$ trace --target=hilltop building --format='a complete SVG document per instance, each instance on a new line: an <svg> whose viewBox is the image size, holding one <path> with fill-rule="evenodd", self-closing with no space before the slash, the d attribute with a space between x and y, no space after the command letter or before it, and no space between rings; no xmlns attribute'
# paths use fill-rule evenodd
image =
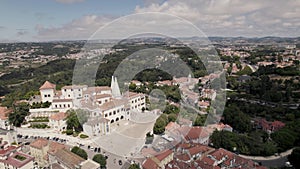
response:
<svg viewBox="0 0 300 169"><path fill-rule="evenodd" d="M106 134L110 133L110 124L122 120L128 120L130 117L130 112L140 112L146 105L146 99L144 94L140 93L129 92L121 93L118 83L117 78L113 76L111 82L111 86L88 87L87 85L75 85L62 87L60 91L56 91L56 85L47 81L40 87L41 99L41 103L50 102L51 104L49 108L30 109L31 115L26 119L29 120L35 117L49 117L49 126L60 131L64 130L66 126L65 120L66 116L65 112L66 112L70 109L84 109L90 112L88 121L83 126L84 132L90 135Z"/></svg>

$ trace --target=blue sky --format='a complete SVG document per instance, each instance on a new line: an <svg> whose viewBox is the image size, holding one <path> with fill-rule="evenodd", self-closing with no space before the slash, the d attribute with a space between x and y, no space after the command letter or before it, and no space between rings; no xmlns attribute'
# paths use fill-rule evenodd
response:
<svg viewBox="0 0 300 169"><path fill-rule="evenodd" d="M90 0L79 2L69 2L69 4L67 0L64 4L63 0L60 1L50 0L2 0L0 7L0 38L3 39L12 39L10 40L18 39L18 33L21 34L23 32L25 40L28 39L30 40L35 33L35 27L38 25L42 25L46 27L59 27L73 20L81 17L86 15L90 15L117 16L115 17L126 15L132 13L137 5L143 5L144 2L141 0L134 0L122 1L126 3L119 3L123 0Z"/></svg>
<svg viewBox="0 0 300 169"><path fill-rule="evenodd" d="M7 41L39 41L58 40L81 39L87 39L98 29L104 25L120 17L132 14L137 14L147 12L158 12L180 17L192 23L204 32L208 36L244 36L248 37L267 36L290 36L288 37L300 36L300 0L250 0L188 0L184 1L180 0L17 0L1 0L0 5L0 42ZM158 19L155 23L160 22L167 25L167 21ZM143 25L147 19L146 17L140 25ZM180 27L180 25L175 25L175 27ZM139 25L136 20L135 24Z"/></svg>

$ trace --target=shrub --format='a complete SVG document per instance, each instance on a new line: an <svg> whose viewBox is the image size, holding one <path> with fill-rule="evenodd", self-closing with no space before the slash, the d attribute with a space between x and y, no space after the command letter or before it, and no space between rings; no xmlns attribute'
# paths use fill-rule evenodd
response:
<svg viewBox="0 0 300 169"><path fill-rule="evenodd" d="M67 130L66 131L67 136L68 135L72 135L73 134L73 130L69 129Z"/></svg>
<svg viewBox="0 0 300 169"><path fill-rule="evenodd" d="M80 138L84 138L82 139L86 138L90 137L84 134L82 134L81 133Z"/></svg>

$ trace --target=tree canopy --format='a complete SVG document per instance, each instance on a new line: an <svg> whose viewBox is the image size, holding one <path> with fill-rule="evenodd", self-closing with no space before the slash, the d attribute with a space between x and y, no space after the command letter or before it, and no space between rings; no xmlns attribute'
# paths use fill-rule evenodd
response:
<svg viewBox="0 0 300 169"><path fill-rule="evenodd" d="M101 154L98 154L94 155L94 156L92 160L100 164L101 168L106 168L106 158Z"/></svg>
<svg viewBox="0 0 300 169"><path fill-rule="evenodd" d="M71 152L75 153L76 154L84 159L86 159L87 161L88 156L86 152L84 152L86 151L82 149L76 146L72 148Z"/></svg>
<svg viewBox="0 0 300 169"><path fill-rule="evenodd" d="M24 122L25 118L25 117L29 115L29 105L26 103L21 103L17 105L14 105L13 108L13 112L9 114L8 119L8 120L13 126L20 127L23 122Z"/></svg>

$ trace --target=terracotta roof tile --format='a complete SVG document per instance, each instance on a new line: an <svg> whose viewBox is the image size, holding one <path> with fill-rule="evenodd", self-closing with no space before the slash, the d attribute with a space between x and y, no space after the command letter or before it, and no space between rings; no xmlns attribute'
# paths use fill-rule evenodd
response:
<svg viewBox="0 0 300 169"><path fill-rule="evenodd" d="M155 156L159 161L161 161L167 157L174 152L171 151L173 150L167 150Z"/></svg>
<svg viewBox="0 0 300 169"><path fill-rule="evenodd" d="M29 163L29 162L34 160L34 157L30 156L30 155L19 152L17 152L7 158L6 160L0 160L1 163L2 161L2 163L10 165L17 168L20 168ZM25 157L25 159L23 160L19 160L16 158L14 157L19 156Z"/></svg>
<svg viewBox="0 0 300 169"><path fill-rule="evenodd" d="M58 162L62 163L69 168L76 168L74 167L78 165L82 162L86 160L77 155L73 153L72 152L65 149L58 149L54 154Z"/></svg>
<svg viewBox="0 0 300 169"><path fill-rule="evenodd" d="M42 147L44 147L48 145L48 140L42 138L38 138L40 139L37 139L30 144L30 146L38 149L42 149Z"/></svg>
<svg viewBox="0 0 300 169"><path fill-rule="evenodd" d="M99 108L103 111L111 109L117 106L119 106L124 105L124 106L128 103L127 100L124 100L114 99L110 101L103 104L104 105L99 106Z"/></svg>
<svg viewBox="0 0 300 169"><path fill-rule="evenodd" d="M150 158L148 158L142 165L143 169L157 169L160 167Z"/></svg>
<svg viewBox="0 0 300 169"><path fill-rule="evenodd" d="M184 137L188 140L192 140L197 139L201 137L208 137L209 135L209 134L204 128L200 127L192 127L189 131L187 135Z"/></svg>
<svg viewBox="0 0 300 169"><path fill-rule="evenodd" d="M60 113L56 113L50 116L49 119L58 121L61 120L65 119L67 116L67 114L63 112L58 112Z"/></svg>
<svg viewBox="0 0 300 169"><path fill-rule="evenodd" d="M0 119L2 120L6 120L8 118L8 114L9 114L14 111L10 109L8 109L5 107L0 107Z"/></svg>
<svg viewBox="0 0 300 169"><path fill-rule="evenodd" d="M44 83L39 89L41 90L42 89L55 89L56 87L56 85L48 81L47 81L45 82Z"/></svg>

